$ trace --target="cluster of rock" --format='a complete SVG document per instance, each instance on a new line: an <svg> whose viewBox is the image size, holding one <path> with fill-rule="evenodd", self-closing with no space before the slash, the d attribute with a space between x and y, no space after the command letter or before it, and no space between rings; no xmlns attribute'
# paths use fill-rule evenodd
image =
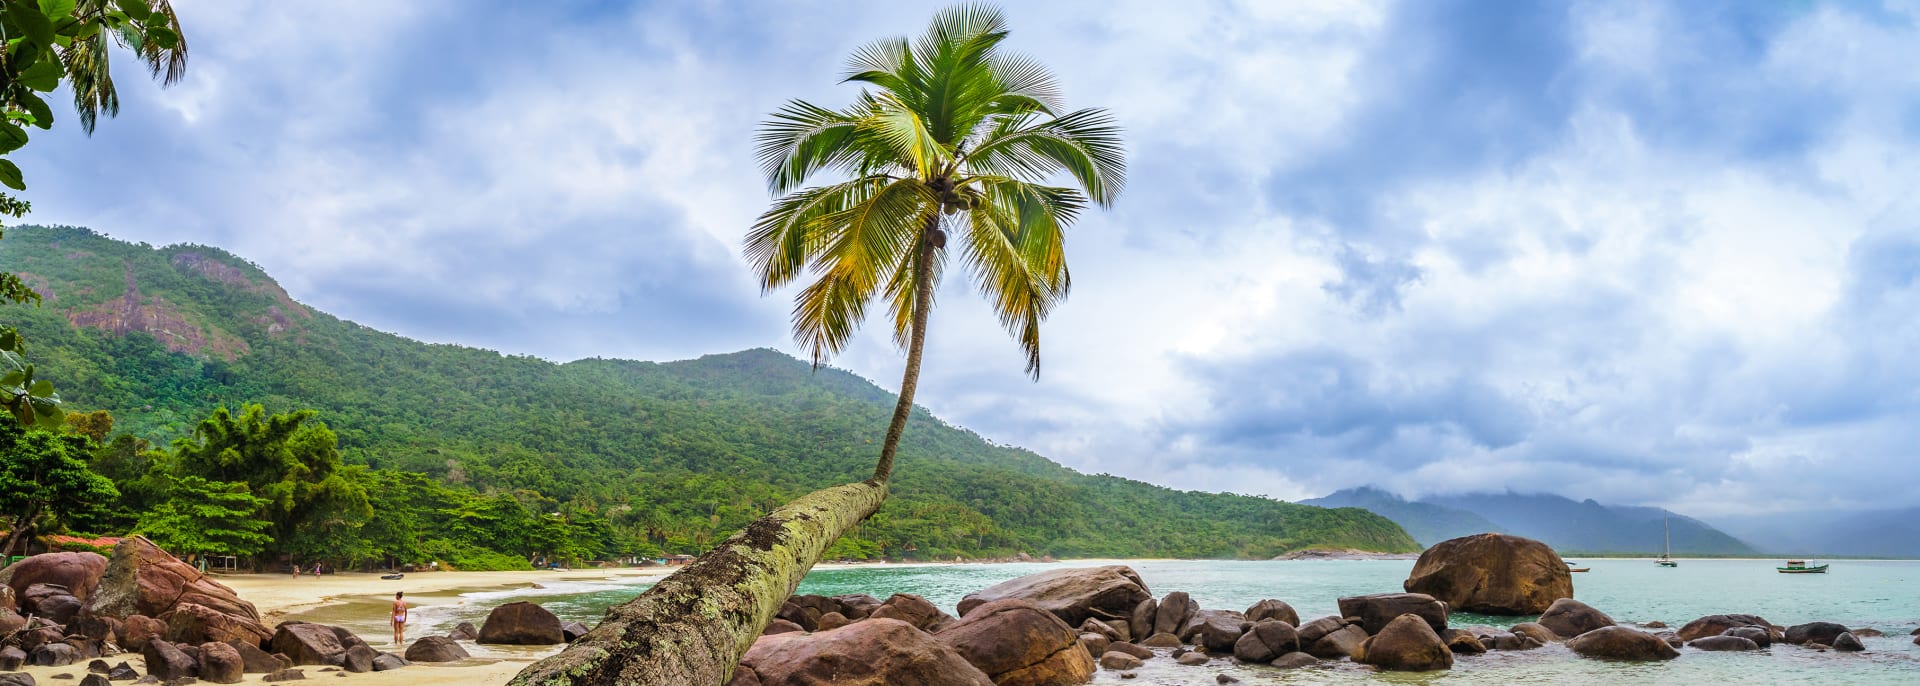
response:
<svg viewBox="0 0 1920 686"><path fill-rule="evenodd" d="M252 603L141 537L129 537L117 545L111 558L81 551L31 556L0 571L0 667L2 673L28 666L65 666L93 659L87 684L141 678L127 661L114 666L99 658L137 652L151 683L239 683L246 674L265 674L267 682L306 678L300 667L317 665L327 671L362 672L396 669L414 662L444 662L465 659L468 655L455 639L504 644L549 645L570 641L588 630L579 624L563 624L552 614L532 603L510 603L494 609L480 630L465 623L449 637L425 637L409 646L403 656L378 651L344 628L293 621L266 628ZM0 684L33 683L27 674L0 677Z"/></svg>

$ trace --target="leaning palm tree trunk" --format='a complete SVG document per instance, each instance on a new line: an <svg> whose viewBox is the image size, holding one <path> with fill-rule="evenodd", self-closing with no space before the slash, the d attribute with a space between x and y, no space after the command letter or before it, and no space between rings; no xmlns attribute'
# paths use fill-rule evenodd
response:
<svg viewBox="0 0 1920 686"><path fill-rule="evenodd" d="M627 684L667 686L718 686L727 682L740 659L829 545L878 509L888 493L885 482L864 482L831 487L803 496L756 521L633 600L610 609L598 626L560 653L527 667L510 683L516 686L573 686Z"/></svg>

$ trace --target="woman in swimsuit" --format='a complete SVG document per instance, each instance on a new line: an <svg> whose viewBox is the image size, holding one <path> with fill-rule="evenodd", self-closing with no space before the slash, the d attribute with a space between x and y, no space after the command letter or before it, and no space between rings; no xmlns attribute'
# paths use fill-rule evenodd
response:
<svg viewBox="0 0 1920 686"><path fill-rule="evenodd" d="M404 592L396 592L391 611L391 619L394 633L393 640L393 645L401 645L404 640L404 625L407 620L408 612L408 604L403 600Z"/></svg>

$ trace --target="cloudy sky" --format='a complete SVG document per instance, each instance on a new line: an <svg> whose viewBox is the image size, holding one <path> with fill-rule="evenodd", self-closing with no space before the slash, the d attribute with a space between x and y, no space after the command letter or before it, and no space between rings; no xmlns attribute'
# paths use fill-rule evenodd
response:
<svg viewBox="0 0 1920 686"><path fill-rule="evenodd" d="M1011 46L1053 66L1072 106L1107 106L1127 128L1131 183L1113 211L1088 215L1069 237L1076 290L1045 328L1045 376L1036 383L965 277L948 279L933 319L921 402L949 420L1077 467L1182 487L1301 498L1370 483L1410 494L1513 488L1711 514L1920 504L1920 111L1920 6L1911 3L1665 2L1131 2L1010 4ZM589 356L675 359L764 345L794 351L786 329L790 292L761 296L738 253L744 230L769 201L750 149L755 124L790 97L839 106L856 90L836 83L847 52L873 38L919 32L936 2L686 3L177 0L193 53L187 81L165 92L120 66L124 113L86 140L69 119L13 157L27 171L37 222L81 224L127 240L218 244L261 264L307 304L414 338L569 360ZM836 364L895 387L902 357L876 325Z"/></svg>

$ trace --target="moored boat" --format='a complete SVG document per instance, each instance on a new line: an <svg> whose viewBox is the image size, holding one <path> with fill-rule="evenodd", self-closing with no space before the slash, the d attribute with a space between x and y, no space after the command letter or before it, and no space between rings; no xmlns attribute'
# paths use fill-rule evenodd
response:
<svg viewBox="0 0 1920 686"><path fill-rule="evenodd" d="M1825 573L1830 565L1822 564L1815 566L1811 566L1804 560L1788 560L1785 566L1776 568L1778 572L1792 574L1802 574Z"/></svg>

